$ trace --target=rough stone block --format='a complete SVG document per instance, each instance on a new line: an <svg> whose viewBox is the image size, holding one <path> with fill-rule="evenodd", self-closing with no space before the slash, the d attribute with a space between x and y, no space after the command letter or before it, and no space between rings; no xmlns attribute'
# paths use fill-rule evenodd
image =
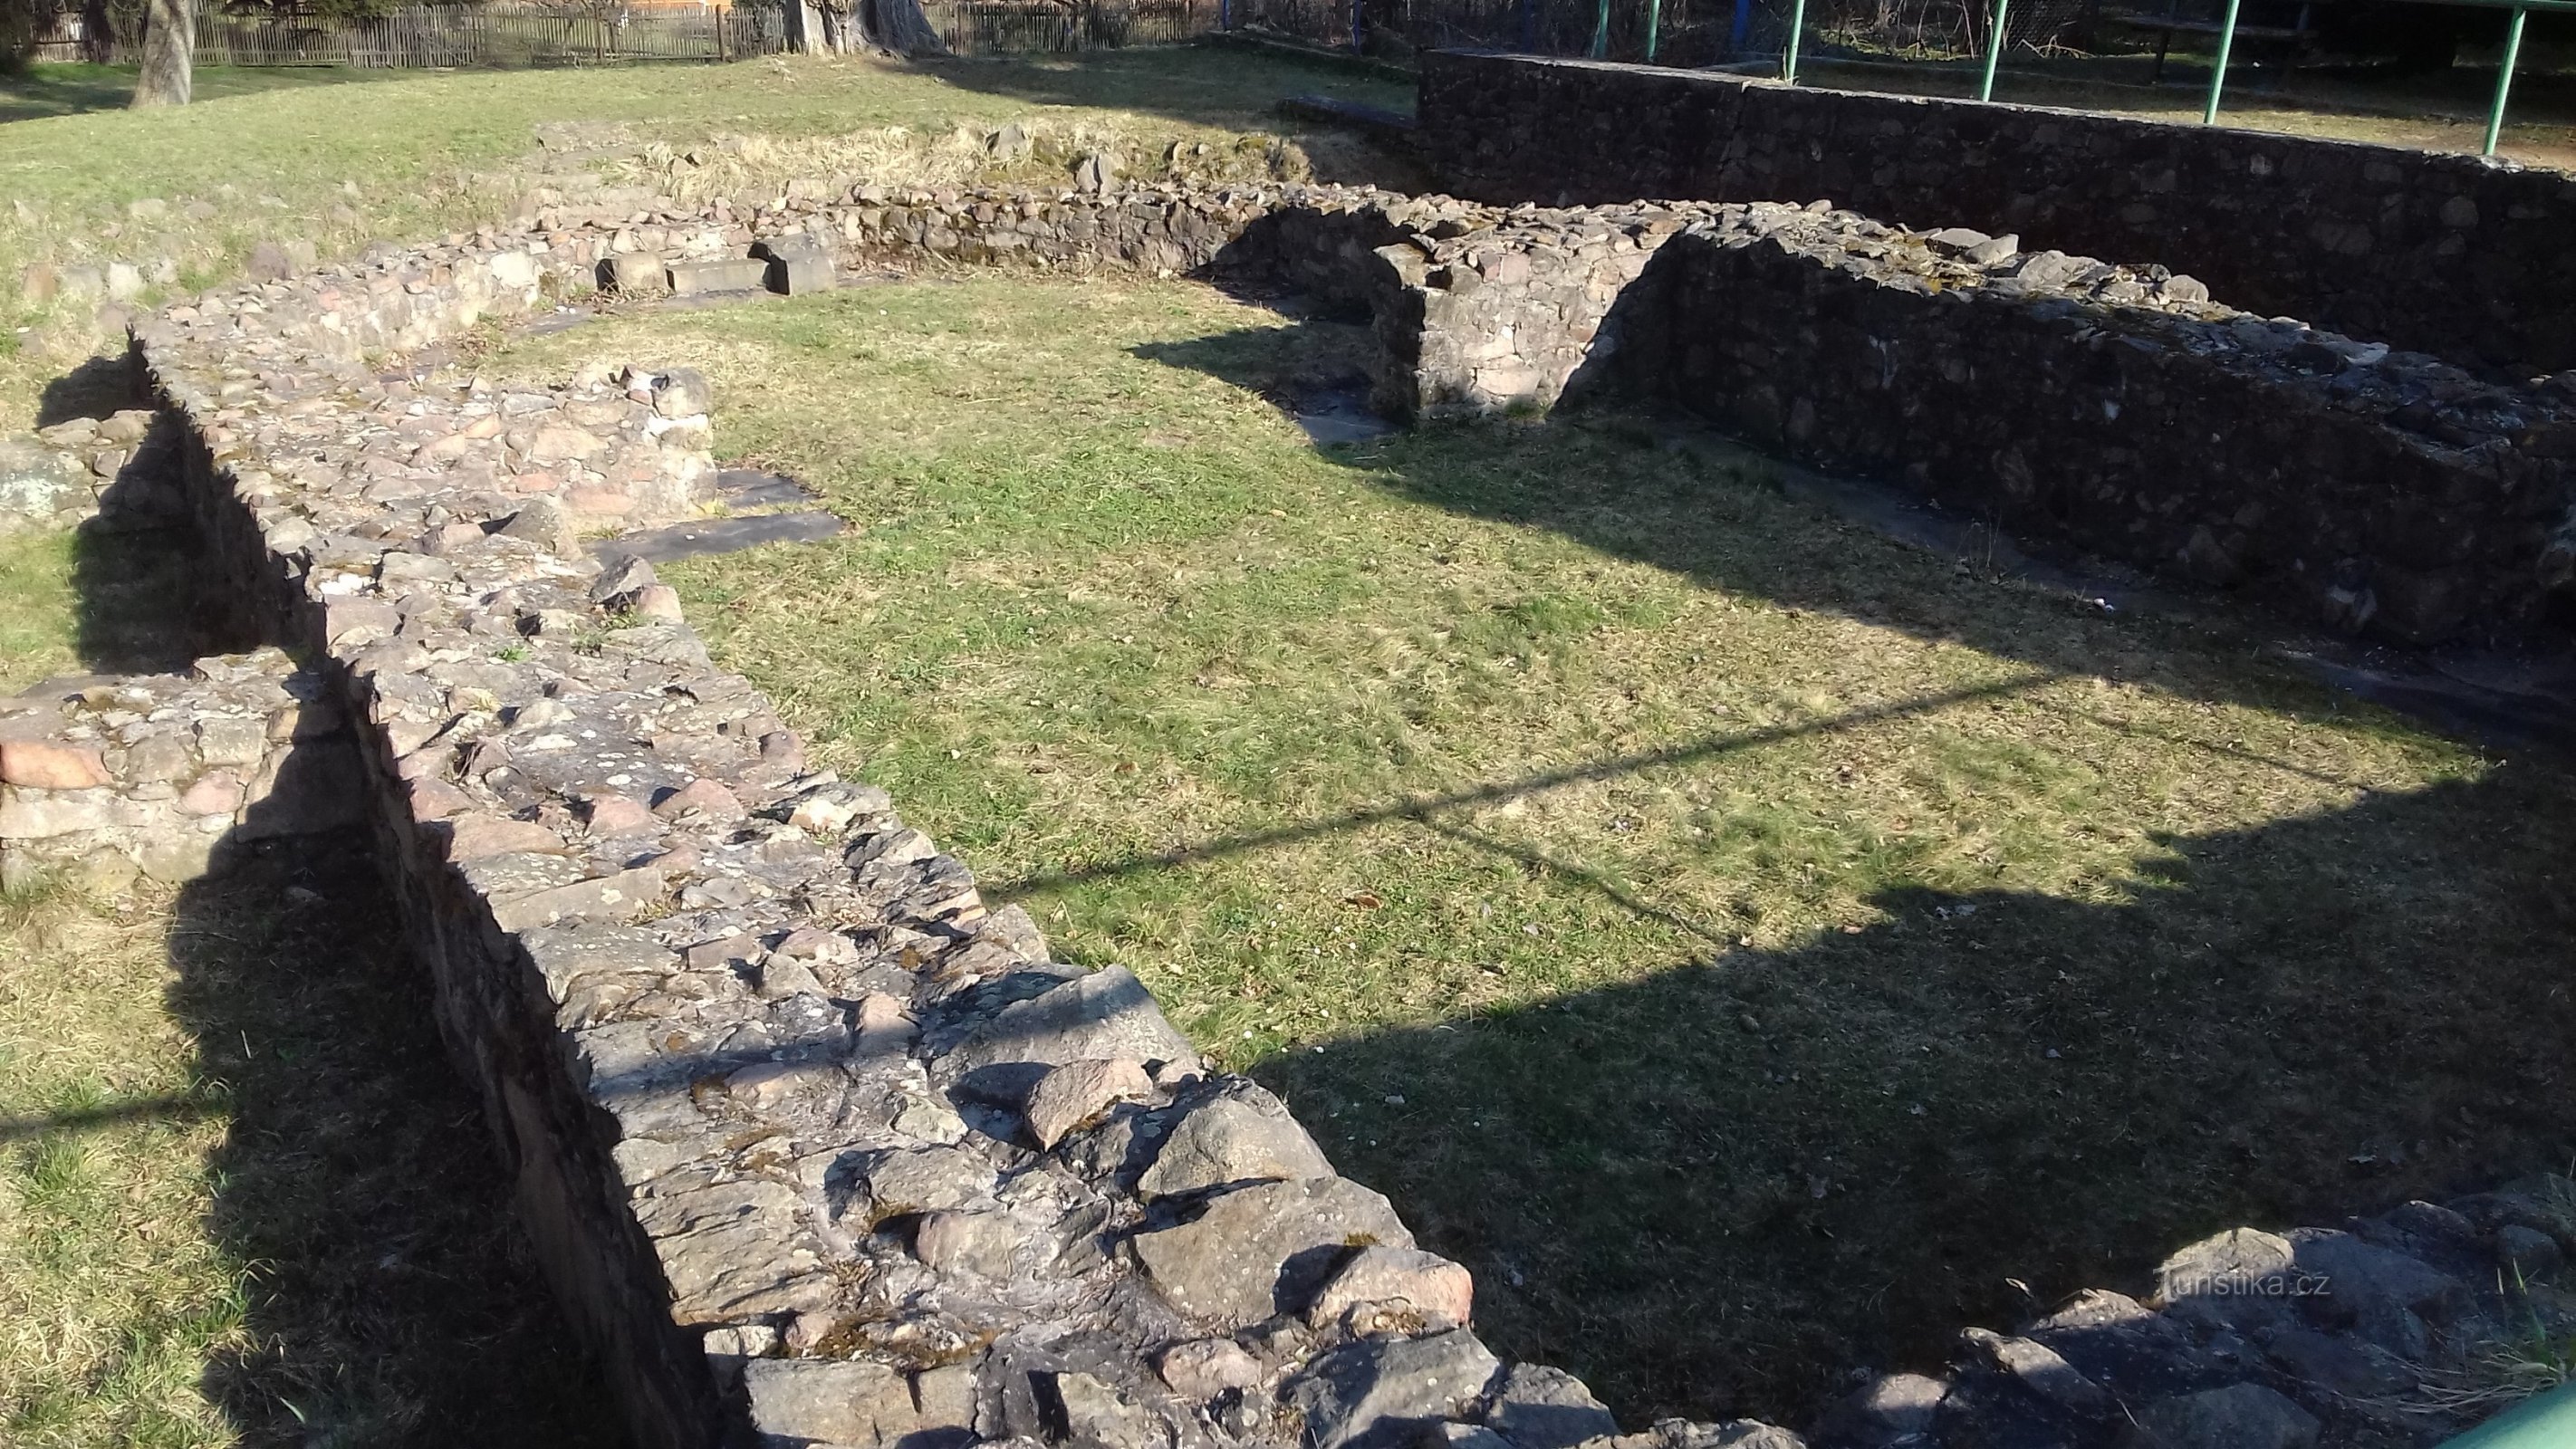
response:
<svg viewBox="0 0 2576 1449"><path fill-rule="evenodd" d="M667 268L670 289L674 295L686 296L716 293L754 291L763 288L770 264L762 260L742 258L673 261Z"/></svg>
<svg viewBox="0 0 2576 1449"><path fill-rule="evenodd" d="M622 295L643 296L666 292L672 289L672 275L668 264L658 255L639 252L612 255L601 264L601 281Z"/></svg>
<svg viewBox="0 0 2576 1449"><path fill-rule="evenodd" d="M837 262L829 246L809 234L801 233L765 240L754 245L753 254L769 263L765 281L771 291L789 295L802 295L833 289L837 284Z"/></svg>
<svg viewBox="0 0 2576 1449"><path fill-rule="evenodd" d="M1411 1248L1414 1241L1383 1197L1343 1178L1317 1178L1299 1182L1265 1183L1217 1196L1192 1222L1136 1236L1132 1247L1149 1280L1176 1308L1227 1328L1240 1328L1303 1306L1344 1249L1359 1243Z"/></svg>
<svg viewBox="0 0 2576 1449"><path fill-rule="evenodd" d="M1328 1176L1334 1169L1319 1148L1276 1098L1258 1086L1232 1087L1187 1107L1168 1132L1155 1159L1138 1181L1138 1191L1147 1198L1189 1193L1240 1181L1297 1179Z"/></svg>
<svg viewBox="0 0 2576 1449"><path fill-rule="evenodd" d="M1422 1339L1365 1340L1319 1354L1306 1369L1282 1387L1282 1397L1303 1414L1309 1442L1316 1449L1397 1449L1411 1445L1426 1428L1445 1419L1463 1418L1478 1404L1501 1365L1491 1352L1467 1330L1454 1330Z"/></svg>

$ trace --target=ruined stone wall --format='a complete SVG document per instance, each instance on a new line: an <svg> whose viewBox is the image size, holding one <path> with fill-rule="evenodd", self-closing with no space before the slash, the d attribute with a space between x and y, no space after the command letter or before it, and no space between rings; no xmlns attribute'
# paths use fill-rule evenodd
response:
<svg viewBox="0 0 2576 1449"><path fill-rule="evenodd" d="M279 647L190 707L257 718L265 752L309 721L341 718L362 804L458 1061L476 1085L544 1265L647 1445L930 1446L1009 1440L1145 1449L1306 1444L1324 1449L1795 1449L1799 1438L1769 1425L1668 1423L1625 1437L1577 1381L1550 1368L1503 1364L1475 1338L1467 1272L1418 1248L1386 1199L1339 1176L1282 1104L1251 1082L1208 1072L1130 972L1059 965L1025 913L983 901L970 870L904 822L884 790L814 771L759 691L716 668L649 566L587 557L564 502L589 487L671 508L703 462L704 384L683 372L597 370L549 394L429 385L383 358L579 295L605 271L640 284L662 262L826 236L855 260L886 247L1068 267L1264 267L1380 317L1383 391L1421 413L1545 407L1568 392L1676 371L1720 413L1751 391L1734 375L1763 304L1858 319L1773 365L1780 437L1814 447L1834 403L1797 399L1895 341L1890 379L1944 378L1988 345L2069 370L2059 401L2158 413L2156 388L2288 386L2300 367L2367 432L2401 387L2450 377L2413 358L2333 393L2321 334L2220 345L2243 320L2165 278L1924 238L1846 216L1714 206L1569 215L1337 192L1199 197L1151 192L1107 197L855 197L754 213L549 219L205 298L137 325L136 355L176 437L188 496L246 613ZM2105 1443L2141 1423L2168 1449L2312 1442L2339 1402L2338 1365L2400 1375L2429 1334L2479 1322L2473 1270L2505 1253L2518 1266L2562 1246L2541 1208L2506 1202L2422 1211L2354 1234L2236 1235L2177 1259L2159 1311L2102 1294L2016 1338L1974 1334L1951 1377L1880 1380L1819 1430L1827 1444ZM95 753L0 750L0 768L30 772L8 803L99 787L59 770L133 779L154 711L113 697L53 701L55 736ZM2327 1314L2194 1287L2274 1279L2321 1265L2357 1286ZM2462 381L2426 414L2489 467L2523 444L2470 423L2501 395ZM2198 359L2120 385L2085 361L2093 340ZM2067 443L2111 459L2120 434Z"/></svg>
<svg viewBox="0 0 2576 1449"><path fill-rule="evenodd" d="M140 875L171 884L193 879L217 865L216 854L254 841L351 825L358 820L356 778L335 701L316 672L298 669L281 651L267 648L247 655L206 659L187 675L73 678L0 702L0 887L19 887L49 872L65 873L99 888L119 889Z"/></svg>
<svg viewBox="0 0 2576 1449"><path fill-rule="evenodd" d="M1886 479L2030 538L2049 538L2200 583L2243 589L2310 621L2419 643L2529 628L2569 580L2576 392L2490 385L2436 359L2226 307L2193 278L2018 247L1964 228L1918 233L1845 212L1771 204L1653 203L1567 209L1482 207L1443 201L1405 243L1375 253L1406 284L1393 315L1413 335L1410 364L1386 366L1422 417L1543 410L1579 393L1678 405L1766 448L1829 469Z"/></svg>
<svg viewBox="0 0 2576 1449"><path fill-rule="evenodd" d="M450 242L208 299L138 324L135 345L153 391L182 432L188 492L254 610L350 720L367 813L455 1056L476 1083L544 1265L648 1445L930 1445L1013 1439L1160 1449L1191 1445L1397 1445L1445 1423L1444 1437L1548 1449L1616 1432L1582 1386L1553 1370L1501 1364L1466 1328L1473 1288L1460 1268L1418 1250L1384 1198L1340 1177L1279 1102L1248 1081L1208 1073L1131 974L1056 965L1025 913L987 908L967 868L903 822L882 790L805 769L801 746L747 682L717 670L645 564L598 565L572 546L551 489L513 487L579 446L507 424L511 396L376 372L374 338L417 348L575 292L618 250L604 228ZM634 402L664 417L685 376L628 372ZM1700 1425L1692 1444L1794 1444L1773 1429ZM604 441L618 419L562 423Z"/></svg>
<svg viewBox="0 0 2576 1449"><path fill-rule="evenodd" d="M1584 61L1443 52L1422 56L1417 134L1435 175L1453 192L1491 202L1606 203L1645 197L1805 203L1818 197L1883 220L2018 233L2029 247L2155 261L2204 279L2216 295L2256 313L2291 315L2356 336L2521 376L2576 367L2576 258L2564 244L2562 218L2576 207L2576 179L2488 159L2044 108L1829 90L1726 75Z"/></svg>

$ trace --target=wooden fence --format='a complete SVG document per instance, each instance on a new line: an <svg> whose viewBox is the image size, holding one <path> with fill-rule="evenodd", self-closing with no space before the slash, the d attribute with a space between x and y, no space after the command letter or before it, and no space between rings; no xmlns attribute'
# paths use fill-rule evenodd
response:
<svg viewBox="0 0 2576 1449"><path fill-rule="evenodd" d="M961 55L1044 53L1178 43L1218 28L1224 0L1085 0L1081 3L1052 3L1048 0L927 0L924 12L953 51Z"/></svg>
<svg viewBox="0 0 2576 1449"><path fill-rule="evenodd" d="M776 8L744 5L696 12L623 12L606 6L505 8L425 4L365 20L325 21L312 18L200 13L194 61L201 66L335 66L415 68L521 67L724 60L776 53L784 49L781 18ZM35 60L83 59L77 31L52 37L36 47ZM140 35L118 34L112 43L113 60L130 64L140 57Z"/></svg>

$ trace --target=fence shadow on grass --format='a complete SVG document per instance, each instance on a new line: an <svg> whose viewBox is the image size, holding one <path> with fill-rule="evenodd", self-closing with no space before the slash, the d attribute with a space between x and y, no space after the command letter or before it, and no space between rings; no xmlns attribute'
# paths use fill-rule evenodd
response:
<svg viewBox="0 0 2576 1449"><path fill-rule="evenodd" d="M2008 1326L2085 1285L2142 1291L2153 1263L2186 1240L2229 1225L2316 1223L2564 1164L2576 1147L2576 1081L2562 1050L2576 1019L2565 943L2576 917L2560 884L2575 788L2565 758L2536 747L2467 779L2232 831L2158 836L2110 899L1893 887L1869 897L1870 920L1773 949L1717 945L1649 881L1606 893L1623 910L1671 926L1672 958L1599 990L1292 1048L1257 1065L1351 1175L1390 1194L1427 1243L1477 1271L1480 1323L1499 1349L1581 1372L1632 1422L1670 1413L1806 1419L1856 1366L1937 1367L1964 1325ZM2075 601L2008 589L1785 500L1751 467L1658 456L1659 435L1629 419L1596 417L1434 429L1326 451L1379 487L1459 514L1561 533L1596 550L1773 605L1845 615L2037 667L2036 679L2116 675L2165 693L2322 718L2353 706L2250 654L2260 625L2107 618ZM1137 349L1140 355L1210 373L1297 410L1297 381L1348 350L1347 329L1312 322ZM1478 836L1472 807L1508 784L1414 812L1425 829L1524 864L1534 888L1604 892L1581 864L1538 842ZM1275 831L1031 882L1047 888L1265 847ZM2317 781L2317 771L2216 737L2166 742Z"/></svg>
<svg viewBox="0 0 2576 1449"><path fill-rule="evenodd" d="M1738 949L1574 996L1289 1050L1252 1068L1294 1105L1342 1169L1394 1198L1425 1243L1476 1270L1480 1324L1498 1348L1582 1373L1628 1417L1754 1413L1801 1422L1855 1365L1937 1368L1963 1325L2007 1326L2087 1285L2143 1293L2153 1263L2181 1243L2229 1225L2317 1223L2565 1164L2576 1145L2576 1081L2562 1050L2576 1019L2562 944L2576 917L2550 882L2562 861L2543 813L2568 806L2563 778L2508 769L2488 779L2227 835L2175 841L2166 878L2111 906L2005 892L1956 897L1907 887L1874 898L1880 923L1773 951Z"/></svg>
<svg viewBox="0 0 2576 1449"><path fill-rule="evenodd" d="M585 1446L618 1443L620 1420L568 1331L531 1256L476 1097L442 1055L426 972L407 955L367 840L352 830L313 834L273 812L294 808L291 780L217 848L218 871L181 888L167 918L169 1014L196 1044L195 1088L179 1095L66 1118L0 1124L0 1136L86 1131L141 1117L225 1116L227 1129L208 1166L215 1190L204 1233L229 1261L251 1265L241 1329L209 1358L202 1387L246 1443ZM203 652L253 647L206 593L219 585L192 524L167 504L167 444L140 448L75 546L80 651L86 668L124 672L182 669ZM94 364L47 389L45 423L133 407L121 365Z"/></svg>

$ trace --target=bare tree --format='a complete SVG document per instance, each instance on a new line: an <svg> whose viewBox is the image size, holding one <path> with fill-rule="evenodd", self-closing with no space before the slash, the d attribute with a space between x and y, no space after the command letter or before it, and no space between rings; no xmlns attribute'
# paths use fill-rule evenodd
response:
<svg viewBox="0 0 2576 1449"><path fill-rule="evenodd" d="M184 105L191 100L195 19L193 0L147 0L141 67L131 105L135 108Z"/></svg>
<svg viewBox="0 0 2576 1449"><path fill-rule="evenodd" d="M872 50L901 57L947 54L947 48L917 0L784 0L790 47L808 53Z"/></svg>

